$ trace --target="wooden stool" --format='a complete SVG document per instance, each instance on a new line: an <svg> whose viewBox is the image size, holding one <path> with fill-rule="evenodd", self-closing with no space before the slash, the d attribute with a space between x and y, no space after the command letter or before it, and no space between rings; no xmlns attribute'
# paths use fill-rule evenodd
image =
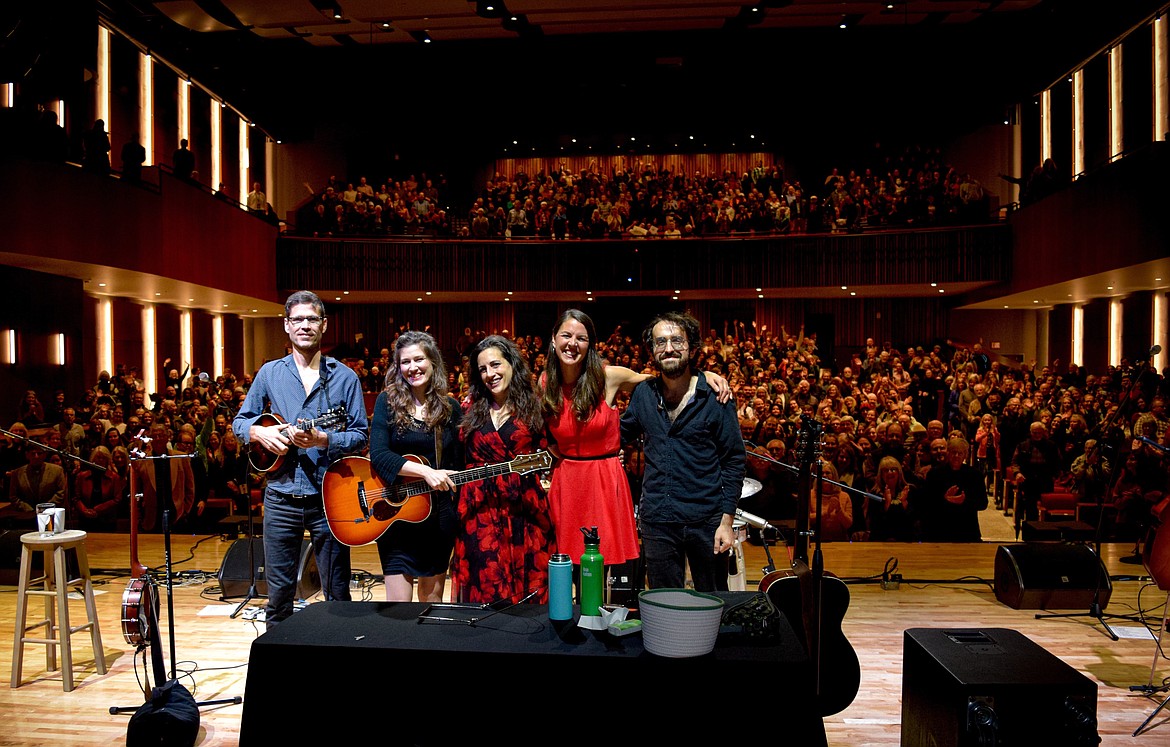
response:
<svg viewBox="0 0 1170 747"><path fill-rule="evenodd" d="M89 628L98 674L106 674L106 668L85 543L87 533L79 530L68 530L59 534L44 536L38 530L21 535L22 548L16 613L11 682L12 689L20 686L24 643L46 644L46 671L56 671L56 648L61 647L63 688L67 693L74 688L72 662L71 635ZM87 610L87 623L74 627L69 624L68 599L69 589L75 586L82 592ZM45 600L45 618L30 625L27 621L27 600L28 596L43 596ZM73 548L77 557L79 578L69 580L66 568L66 552ZM43 576L32 578L32 552L45 552ZM26 633L45 626L45 638L33 637Z"/></svg>

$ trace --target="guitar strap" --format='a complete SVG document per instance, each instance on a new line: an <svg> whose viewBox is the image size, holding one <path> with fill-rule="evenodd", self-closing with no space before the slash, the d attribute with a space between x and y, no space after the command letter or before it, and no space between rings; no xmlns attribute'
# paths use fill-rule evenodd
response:
<svg viewBox="0 0 1170 747"><path fill-rule="evenodd" d="M324 399L324 410L318 409L318 416L324 411L330 410L330 401L328 391L327 357L323 352L320 361L320 379L322 386L322 395Z"/></svg>

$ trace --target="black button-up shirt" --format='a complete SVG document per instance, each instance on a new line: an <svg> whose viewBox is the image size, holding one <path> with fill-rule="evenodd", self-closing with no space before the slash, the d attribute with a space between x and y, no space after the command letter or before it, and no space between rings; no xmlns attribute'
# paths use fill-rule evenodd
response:
<svg viewBox="0 0 1170 747"><path fill-rule="evenodd" d="M721 405L703 376L698 375L694 396L671 423L663 400L661 379L648 380L637 386L621 419L622 443L628 443L644 435L644 461L639 519L652 523L700 524L723 514L734 515L743 485L746 463L745 449L733 400Z"/></svg>

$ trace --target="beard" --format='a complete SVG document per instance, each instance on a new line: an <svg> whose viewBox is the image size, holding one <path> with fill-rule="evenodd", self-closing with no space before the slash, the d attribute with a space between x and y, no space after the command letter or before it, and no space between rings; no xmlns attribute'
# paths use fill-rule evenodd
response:
<svg viewBox="0 0 1170 747"><path fill-rule="evenodd" d="M690 375L689 359L685 357L667 357L661 356L655 360L656 366L664 378L675 379Z"/></svg>

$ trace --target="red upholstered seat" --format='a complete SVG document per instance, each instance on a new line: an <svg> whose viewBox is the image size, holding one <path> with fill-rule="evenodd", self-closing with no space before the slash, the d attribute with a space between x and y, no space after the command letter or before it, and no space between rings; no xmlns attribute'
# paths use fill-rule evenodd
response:
<svg viewBox="0 0 1170 747"><path fill-rule="evenodd" d="M1075 495L1067 492L1041 493L1038 512L1040 521L1049 521L1055 519L1075 519L1076 514L1077 502Z"/></svg>

